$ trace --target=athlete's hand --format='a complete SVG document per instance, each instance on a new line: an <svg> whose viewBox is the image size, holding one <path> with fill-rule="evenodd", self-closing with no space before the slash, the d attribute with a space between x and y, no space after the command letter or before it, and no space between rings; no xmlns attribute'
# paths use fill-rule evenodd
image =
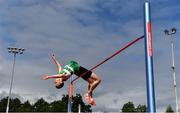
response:
<svg viewBox="0 0 180 113"><path fill-rule="evenodd" d="M52 58L55 59L56 59L55 55L56 54L52 53Z"/></svg>
<svg viewBox="0 0 180 113"><path fill-rule="evenodd" d="M49 79L49 76L45 76L41 79L45 80Z"/></svg>

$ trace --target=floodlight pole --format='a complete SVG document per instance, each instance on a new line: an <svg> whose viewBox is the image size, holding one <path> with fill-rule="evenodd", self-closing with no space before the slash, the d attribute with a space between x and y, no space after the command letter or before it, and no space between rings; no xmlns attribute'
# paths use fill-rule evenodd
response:
<svg viewBox="0 0 180 113"><path fill-rule="evenodd" d="M173 39L172 35L175 34L176 34L176 28L172 28L171 31L167 30L164 30L165 35L169 35L171 39L171 49L172 63L172 67L171 67L173 74L173 80L174 92L176 107L176 113L180 112L179 111L178 102L177 92L176 77L175 68L175 64L174 49Z"/></svg>
<svg viewBox="0 0 180 113"><path fill-rule="evenodd" d="M81 113L81 104L79 104L78 107L78 113Z"/></svg>
<svg viewBox="0 0 180 113"><path fill-rule="evenodd" d="M16 55L19 54L23 54L23 51L26 49L22 48L10 47L8 47L8 51L9 53L13 53L14 57L13 58L13 66L11 79L9 93L7 104L6 111L6 113L10 112L9 111L9 106L11 95L13 81L14 75L15 65Z"/></svg>

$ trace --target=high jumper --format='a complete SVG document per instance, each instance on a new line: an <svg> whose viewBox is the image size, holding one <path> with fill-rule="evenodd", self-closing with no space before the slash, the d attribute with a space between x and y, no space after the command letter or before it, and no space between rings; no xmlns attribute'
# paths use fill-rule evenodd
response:
<svg viewBox="0 0 180 113"><path fill-rule="evenodd" d="M56 59L55 54L52 54L52 58L56 65L58 72L58 74L52 75L46 75L42 78L45 80L52 78L55 78L55 84L56 88L60 89L61 88L64 86L64 81L65 81L70 78L70 76L74 74L78 76L77 77L71 81L71 84L77 80L77 79L82 78L86 81L88 82L88 90L86 94L85 95L85 99L88 103L92 105L96 105L96 103L94 99L93 98L93 92L96 87L100 84L101 80L99 76L93 72L92 71L98 67L114 57L132 45L141 39L145 37L143 36L142 36L135 39L126 45L122 48L121 48L110 56L96 65L90 69L89 70L81 66L75 61L69 61L68 64L63 67L63 70L59 61Z"/></svg>
<svg viewBox="0 0 180 113"><path fill-rule="evenodd" d="M64 85L64 81L65 81L71 77L69 76L72 76L74 74L83 79L88 83L88 89L86 94L85 95L85 100L91 105L96 105L96 103L94 99L93 98L93 92L96 87L100 84L101 80L99 76L90 70L87 69L81 66L77 62L72 60L68 62L69 63L62 68L61 64L60 63L56 58L55 54L53 52L52 57L52 58L54 62L56 65L58 72L58 74L52 75L46 75L42 78L45 80L52 78L55 78L55 87L59 89L63 87ZM85 74L82 76L80 75Z"/></svg>

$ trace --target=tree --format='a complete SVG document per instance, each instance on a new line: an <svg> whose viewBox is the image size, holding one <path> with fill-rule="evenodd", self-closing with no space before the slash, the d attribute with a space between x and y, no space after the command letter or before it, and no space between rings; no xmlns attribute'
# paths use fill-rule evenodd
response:
<svg viewBox="0 0 180 113"><path fill-rule="evenodd" d="M76 94L76 96L72 96L72 111L74 112L78 112L78 106L80 103L81 107L81 111L84 112L92 112L91 107L90 105L85 105L85 104L82 99L82 96L80 94ZM62 99L61 99L63 103L67 104L66 105L66 109L68 105L68 101L69 97L68 95L63 95Z"/></svg>
<svg viewBox="0 0 180 113"><path fill-rule="evenodd" d="M68 100L68 95L63 95L62 99L60 100L54 101L50 103L49 103L42 98L38 99L34 104L35 105L31 105L29 101L28 100L23 103L17 98L13 99L10 99L10 102L9 111L14 112L67 112ZM76 94L76 95L72 97L72 110L73 112L77 112L78 110L78 106L80 103L81 107L81 111L84 112L92 112L91 107L90 105L87 105L83 102L82 97L80 94ZM7 97L0 100L0 112L4 112L6 111L7 101L8 100Z"/></svg>
<svg viewBox="0 0 180 113"><path fill-rule="evenodd" d="M135 112L135 108L133 102L129 102L125 104L124 104L121 110L123 111L121 112Z"/></svg>
<svg viewBox="0 0 180 113"><path fill-rule="evenodd" d="M72 104L72 111L74 112L78 112L78 106L81 105L81 111L84 112L92 112L91 107L90 105L85 105L85 103L84 103L81 95L80 94L76 94L76 96L73 96L72 99L73 103Z"/></svg>
<svg viewBox="0 0 180 113"><path fill-rule="evenodd" d="M53 112L67 112L67 106L64 102L60 101L54 101L51 103L50 104L49 108L50 106L50 110L48 111Z"/></svg>
<svg viewBox="0 0 180 113"><path fill-rule="evenodd" d="M144 113L148 110L147 109L146 105L138 105L135 109L136 112L144 112Z"/></svg>
<svg viewBox="0 0 180 113"><path fill-rule="evenodd" d="M63 96L61 100L63 100L61 101L67 105L68 105L68 100L69 96L67 95L61 95Z"/></svg>
<svg viewBox="0 0 180 113"><path fill-rule="evenodd" d="M49 110L49 103L47 102L42 98L38 100L33 106L33 111L38 112L48 112Z"/></svg>
<svg viewBox="0 0 180 113"><path fill-rule="evenodd" d="M19 110L19 112L32 112L33 110L33 108L29 101L28 100L22 104L21 105L21 106Z"/></svg>
<svg viewBox="0 0 180 113"><path fill-rule="evenodd" d="M21 101L17 98L13 98L15 99L10 99L9 111L12 112L18 112L20 107L21 107Z"/></svg>
<svg viewBox="0 0 180 113"><path fill-rule="evenodd" d="M134 102L127 102L129 103L125 103L122 108L122 110L121 108L122 112L139 112L143 113L144 111L144 113L148 110L147 109L146 105L141 105L139 104L136 108L133 103Z"/></svg>
<svg viewBox="0 0 180 113"><path fill-rule="evenodd" d="M7 97L0 100L0 112L5 112L6 110L7 102L8 98Z"/></svg>
<svg viewBox="0 0 180 113"><path fill-rule="evenodd" d="M172 105L168 105L167 110L166 108L166 113L174 113L174 111L171 106Z"/></svg>

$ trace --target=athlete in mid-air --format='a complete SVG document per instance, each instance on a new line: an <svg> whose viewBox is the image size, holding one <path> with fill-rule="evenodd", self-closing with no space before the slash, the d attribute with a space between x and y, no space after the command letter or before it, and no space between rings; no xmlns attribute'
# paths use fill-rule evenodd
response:
<svg viewBox="0 0 180 113"><path fill-rule="evenodd" d="M64 85L64 81L65 81L73 74L74 74L82 78L86 81L88 82L88 90L86 94L85 93L85 98L88 103L92 105L96 105L96 103L94 99L93 98L93 92L96 87L100 84L101 80L99 76L93 72L81 66L75 61L72 60L67 63L69 64L65 65L62 69L62 67L59 61L56 59L55 54L52 54L52 58L55 63L58 70L58 74L52 75L46 75L42 78L45 80L52 78L55 78L55 87L59 89L63 87ZM84 76L81 76L82 75Z"/></svg>

